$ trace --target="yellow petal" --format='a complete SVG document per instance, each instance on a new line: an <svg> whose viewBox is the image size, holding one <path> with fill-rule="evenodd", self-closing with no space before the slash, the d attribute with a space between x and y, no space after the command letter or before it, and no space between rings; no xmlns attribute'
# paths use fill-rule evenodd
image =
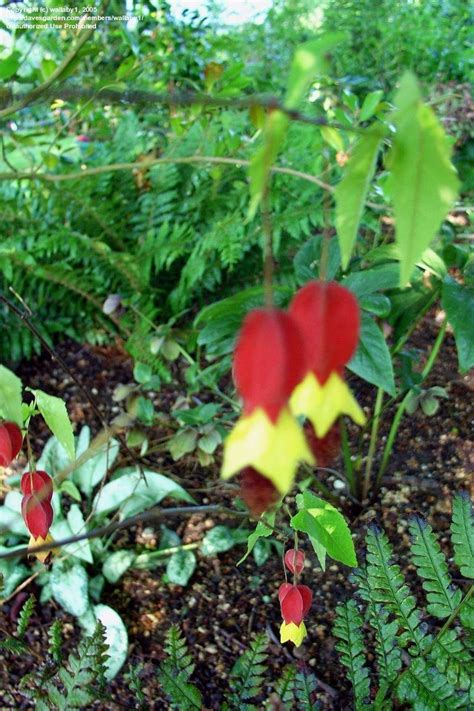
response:
<svg viewBox="0 0 474 711"><path fill-rule="evenodd" d="M336 373L332 373L325 384L321 386L314 374L310 372L295 389L290 400L291 411L296 415L305 415L312 423L318 438L323 438L340 415L345 414L350 416L357 424L361 425L365 424L365 416L344 380Z"/></svg>
<svg viewBox="0 0 474 711"><path fill-rule="evenodd" d="M288 623L283 622L280 628L280 637L281 643L286 643L284 642L290 641L294 643L296 647L300 646L303 640L307 635L307 631L304 622L301 622L299 626L292 622Z"/></svg>
<svg viewBox="0 0 474 711"><path fill-rule="evenodd" d="M53 556L58 554L58 548L36 552L32 550L30 555L34 555L40 562L44 564L47 560ZM46 538L39 537L35 539L32 535L30 538L28 549L38 547L44 544L50 544L54 542L54 540L48 532Z"/></svg>
<svg viewBox="0 0 474 711"><path fill-rule="evenodd" d="M246 467L251 466L271 481L282 496L291 490L299 460L314 464L314 459L308 447L302 430L288 409L284 408L274 424L261 408L257 408L251 415L240 418L232 431L225 441L222 474L222 479L228 479Z"/></svg>

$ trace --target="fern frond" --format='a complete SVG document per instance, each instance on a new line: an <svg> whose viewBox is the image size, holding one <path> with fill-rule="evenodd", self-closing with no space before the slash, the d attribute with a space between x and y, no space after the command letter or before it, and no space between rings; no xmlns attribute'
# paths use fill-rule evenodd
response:
<svg viewBox="0 0 474 711"><path fill-rule="evenodd" d="M34 595L30 595L22 607L19 616L17 624L17 634L19 639L23 638L25 634L31 617L34 611L35 603L35 599Z"/></svg>
<svg viewBox="0 0 474 711"><path fill-rule="evenodd" d="M412 537L411 555L419 576L423 579L423 585L428 602L427 611L434 616L440 618L447 618L454 611L461 601L462 595L461 591L453 586L449 575L446 561L431 527L426 521L417 516L411 519L409 523L409 530Z"/></svg>
<svg viewBox="0 0 474 711"><path fill-rule="evenodd" d="M303 711L318 711L319 705L313 700L317 685L316 677L306 669L298 670L295 680L295 694L297 702L297 708Z"/></svg>
<svg viewBox="0 0 474 711"><path fill-rule="evenodd" d="M291 711L294 703L296 679L297 674L296 669L293 665L289 665L284 670L279 680L275 686L275 694L287 711Z"/></svg>
<svg viewBox="0 0 474 711"><path fill-rule="evenodd" d="M473 650L467 648L454 629L448 629L436 638L430 656L439 671L445 674L449 682L458 689L471 692L471 700L474 704L474 657Z"/></svg>
<svg viewBox="0 0 474 711"><path fill-rule="evenodd" d="M268 642L267 636L263 633L257 635L250 645L249 649L244 652L233 666L230 676L230 686L231 692L230 697L231 707L245 711L249 711L255 707L248 702L260 693L263 682L263 675L266 670L266 664L267 654L266 650Z"/></svg>
<svg viewBox="0 0 474 711"><path fill-rule="evenodd" d="M49 646L49 652L53 660L58 664L61 662L62 658L62 626L60 621L56 619L48 630Z"/></svg>
<svg viewBox="0 0 474 711"><path fill-rule="evenodd" d="M177 625L173 625L166 635L165 650L169 657L158 668L158 678L162 685L165 692L169 698L172 706L180 711L191 711L202 708L202 699L200 691L189 680L194 670L194 663L187 649L186 642Z"/></svg>
<svg viewBox="0 0 474 711"><path fill-rule="evenodd" d="M444 675L422 658L418 658L413 660L408 668L400 678L397 688L397 697L401 703L409 703L414 711L449 711L453 709L466 708L466 695L457 695L454 689Z"/></svg>
<svg viewBox="0 0 474 711"><path fill-rule="evenodd" d="M28 649L26 644L21 640L10 636L5 639L0 640L0 649L15 654L19 655L25 653Z"/></svg>
<svg viewBox="0 0 474 711"><path fill-rule="evenodd" d="M336 607L336 618L333 630L334 635L340 640L335 647L340 653L340 660L347 670L347 675L352 685L355 699L355 707L356 711L364 706L364 700L369 696L370 688L369 673L365 663L365 658L364 654L365 646L361 631L362 625L362 617L358 612L356 602L352 599Z"/></svg>
<svg viewBox="0 0 474 711"><path fill-rule="evenodd" d="M383 604L389 611L394 613L403 631L398 640L401 647L410 644L415 646L417 653L421 653L431 641L421 626L421 616L414 597L407 586L399 566L392 561L393 550L385 533L375 527L371 527L366 536L367 550L367 577L374 601Z"/></svg>
<svg viewBox="0 0 474 711"><path fill-rule="evenodd" d="M466 493L454 495L451 529L452 537L452 541L455 553L454 560L461 570L462 575L468 578L474 579L474 518L470 499Z"/></svg>
<svg viewBox="0 0 474 711"><path fill-rule="evenodd" d="M143 690L140 675L143 670L144 666L141 662L135 666L130 665L128 672L125 676L125 678L129 685L135 696L136 708L145 711L148 707L147 701Z"/></svg>

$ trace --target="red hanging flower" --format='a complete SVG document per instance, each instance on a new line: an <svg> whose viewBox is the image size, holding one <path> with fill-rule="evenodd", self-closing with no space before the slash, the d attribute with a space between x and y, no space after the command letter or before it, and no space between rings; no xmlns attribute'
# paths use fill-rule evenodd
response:
<svg viewBox="0 0 474 711"><path fill-rule="evenodd" d="M299 460L314 463L300 427L288 409L288 399L307 370L305 352L298 327L288 314L278 309L257 309L247 316L240 331L234 357L234 377L237 389L243 400L243 414L225 442L222 476L225 480L249 468L270 481L282 497L291 487Z"/></svg>
<svg viewBox="0 0 474 711"><path fill-rule="evenodd" d="M271 481L260 474L253 467L247 467L239 474L240 494L253 516L258 517L278 501L281 496Z"/></svg>
<svg viewBox="0 0 474 711"><path fill-rule="evenodd" d="M284 558L285 565L292 574L300 575L304 567L305 556L303 551L299 549L298 550L293 549L286 551Z"/></svg>
<svg viewBox="0 0 474 711"><path fill-rule="evenodd" d="M278 593L283 621L280 630L281 642L292 641L296 646L300 645L302 641L307 635L306 627L303 621L311 606L313 597L311 589L304 585L293 585L289 583L283 583L280 587Z"/></svg>
<svg viewBox="0 0 474 711"><path fill-rule="evenodd" d="M344 368L356 350L359 336L360 316L356 298L349 290L335 282L324 282L312 281L297 292L290 306L290 314L297 324L303 337L307 364L307 372L303 380L296 388L291 399L291 407L294 413L306 415L312 423L318 438L323 438L339 415L344 413L350 415L355 422L362 424L366 421L363 413L343 379Z"/></svg>
<svg viewBox="0 0 474 711"><path fill-rule="evenodd" d="M14 422L5 422L0 425L0 466L7 467L15 459L21 449L23 438L20 428Z"/></svg>
<svg viewBox="0 0 474 711"><path fill-rule="evenodd" d="M53 485L51 477L44 471L38 470L31 472L25 472L22 477L20 486L23 496L21 507L22 516L31 535L29 546L40 545L54 541L49 533L53 518L53 511L51 503L53 491ZM45 562L51 555L51 551L34 553L41 562Z"/></svg>
<svg viewBox="0 0 474 711"><path fill-rule="evenodd" d="M341 443L341 435L340 424L336 423L332 426L324 437L318 438L311 422L307 421L303 427L307 443L316 460L317 465L324 468L330 466L336 458L339 452Z"/></svg>

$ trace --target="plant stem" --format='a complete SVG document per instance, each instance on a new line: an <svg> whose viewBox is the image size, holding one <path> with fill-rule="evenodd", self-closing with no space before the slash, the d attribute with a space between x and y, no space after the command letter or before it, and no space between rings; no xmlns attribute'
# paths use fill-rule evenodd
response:
<svg viewBox="0 0 474 711"><path fill-rule="evenodd" d="M392 452L393 446L405 409L411 390L409 390L405 395L401 401L394 416L382 457L382 459L375 483L375 490L379 489L385 471ZM426 363L422 371L422 382L427 378L436 360L443 342L446 331L447 324L447 320L445 317Z"/></svg>
<svg viewBox="0 0 474 711"><path fill-rule="evenodd" d="M355 480L353 462L352 463L346 424L343 417L341 419L341 441L345 475L349 488L350 494L355 495L356 493Z"/></svg>
<svg viewBox="0 0 474 711"><path fill-rule="evenodd" d="M383 389L379 387L377 393L374 409L374 414L371 431L369 447L366 464L365 473L362 489L362 500L366 500L370 486L370 482L376 448L381 415L384 395Z"/></svg>
<svg viewBox="0 0 474 711"><path fill-rule="evenodd" d="M265 306L270 309L273 305L273 287L274 265L271 221L270 212L270 175L266 181L262 196L261 207L262 225L264 241L263 248L263 276L264 284Z"/></svg>

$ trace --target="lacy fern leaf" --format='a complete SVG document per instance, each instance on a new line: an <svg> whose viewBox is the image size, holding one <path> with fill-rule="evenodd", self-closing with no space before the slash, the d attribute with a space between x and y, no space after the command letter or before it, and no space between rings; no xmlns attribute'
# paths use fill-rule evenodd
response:
<svg viewBox="0 0 474 711"><path fill-rule="evenodd" d="M468 578L474 579L474 518L471 503L467 494L456 494L453 501L453 509L451 529L452 539L455 554L454 558L455 562L460 568L462 575Z"/></svg>
<svg viewBox="0 0 474 711"><path fill-rule="evenodd" d="M230 679L230 686L231 690L230 699L231 708L241 709L243 711L250 711L256 707L248 702L260 694L263 681L263 675L266 670L266 662L267 656L266 649L268 641L266 635L262 633L257 635L250 645L249 649L244 652L234 665L231 672Z"/></svg>
<svg viewBox="0 0 474 711"><path fill-rule="evenodd" d="M462 595L461 591L453 586L449 575L446 561L430 525L417 516L412 518L409 524L409 529L412 537L411 554L419 576L423 579L423 587L427 595L427 611L434 616L440 618L447 618L454 611L461 601Z"/></svg>
<svg viewBox="0 0 474 711"><path fill-rule="evenodd" d="M341 663L345 666L354 691L356 711L364 706L364 700L368 697L370 689L369 673L365 663L365 658L364 654L365 646L361 631L362 625L362 618L357 610L357 606L355 600L350 600L338 606L336 610L336 619L333 630L335 635L339 640L336 647L340 654Z"/></svg>
<svg viewBox="0 0 474 711"><path fill-rule="evenodd" d="M172 706L180 711L191 711L202 708L202 697L196 686L188 682L194 670L194 663L188 652L186 643L177 625L173 625L167 633L165 647L168 658L159 666L158 677L165 692L169 698Z"/></svg>
<svg viewBox="0 0 474 711"><path fill-rule="evenodd" d="M314 697L317 685L317 681L314 675L306 669L302 669L297 672L295 680L295 694L297 702L297 708L303 711L317 711L319 705L314 701Z"/></svg>

